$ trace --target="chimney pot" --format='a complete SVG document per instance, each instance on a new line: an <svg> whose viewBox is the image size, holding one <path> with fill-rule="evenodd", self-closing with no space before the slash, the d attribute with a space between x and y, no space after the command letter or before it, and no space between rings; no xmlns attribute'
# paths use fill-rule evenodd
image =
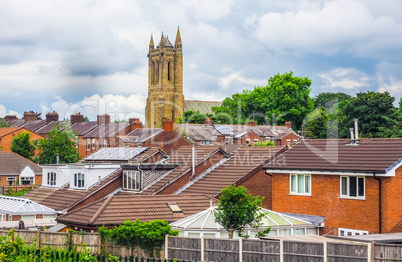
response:
<svg viewBox="0 0 402 262"><path fill-rule="evenodd" d="M247 126L255 127L256 123L255 121L249 121L248 123L247 121Z"/></svg>
<svg viewBox="0 0 402 262"><path fill-rule="evenodd" d="M80 123L84 121L84 116L79 113L75 114L73 114L70 116L71 124L72 125L76 123Z"/></svg>
<svg viewBox="0 0 402 262"><path fill-rule="evenodd" d="M57 114L54 110L53 112L48 112L50 113L46 114L46 122L48 123L52 121L58 121L59 119L59 117L58 112Z"/></svg>
<svg viewBox="0 0 402 262"><path fill-rule="evenodd" d="M102 114L104 115L98 115L97 117L97 121L98 125L107 124L111 123L111 119L110 115L106 114Z"/></svg>
<svg viewBox="0 0 402 262"><path fill-rule="evenodd" d="M169 119L164 119L166 120L162 120L162 129L167 132L172 132L173 130L173 121Z"/></svg>

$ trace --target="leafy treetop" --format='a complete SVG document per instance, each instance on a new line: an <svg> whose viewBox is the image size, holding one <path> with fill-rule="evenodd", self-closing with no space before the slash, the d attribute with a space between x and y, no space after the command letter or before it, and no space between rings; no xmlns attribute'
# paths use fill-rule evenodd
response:
<svg viewBox="0 0 402 262"><path fill-rule="evenodd" d="M23 131L15 137L13 139L11 147L11 151L18 154L23 157L29 159L33 157L35 152L36 147L32 144L30 140L30 136L29 132L25 131Z"/></svg>

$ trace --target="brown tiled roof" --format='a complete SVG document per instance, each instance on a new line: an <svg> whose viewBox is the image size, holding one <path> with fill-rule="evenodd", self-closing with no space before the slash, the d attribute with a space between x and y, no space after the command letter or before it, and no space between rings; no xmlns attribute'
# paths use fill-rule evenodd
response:
<svg viewBox="0 0 402 262"><path fill-rule="evenodd" d="M120 195L116 194L95 202L94 203L58 217L57 222L78 225L97 226L106 225L106 226L122 224L126 220L133 220L138 219L143 222L147 222L157 219L164 219L169 222L175 221L202 211L210 207L212 198L205 195L167 195L145 196L133 194ZM167 203L176 203L183 212L172 212ZM215 198L212 203L216 203Z"/></svg>
<svg viewBox="0 0 402 262"><path fill-rule="evenodd" d="M76 131L78 135L79 136L83 136L87 134L87 133L91 131L98 126L98 123L95 121L91 121L93 122L83 122L75 123L72 127L72 129Z"/></svg>
<svg viewBox="0 0 402 262"><path fill-rule="evenodd" d="M21 126L29 130L34 131L35 131L47 124L47 121L45 120L30 120Z"/></svg>
<svg viewBox="0 0 402 262"><path fill-rule="evenodd" d="M277 159L265 166L266 169L283 170L297 170L320 171L360 172L379 173L386 173L387 169L391 167L398 162L402 160L402 139L361 139L357 145L350 145L350 139L339 139L328 140L324 139L322 140L304 140L299 143Z"/></svg>
<svg viewBox="0 0 402 262"><path fill-rule="evenodd" d="M15 153L10 153L0 152L0 174L8 174L19 175L23 168L28 165L32 168L37 175L42 174L42 167L30 161Z"/></svg>
<svg viewBox="0 0 402 262"><path fill-rule="evenodd" d="M203 193L209 195L214 196L220 193L220 190L227 186L237 183L246 176L250 175L263 168L263 165L267 163L271 159L285 150L283 147L256 147L242 146L232 154L234 154L232 158L210 172L183 191L182 194L192 194Z"/></svg>
<svg viewBox="0 0 402 262"><path fill-rule="evenodd" d="M169 158L169 155L165 152L159 148L157 147L150 147L145 151L130 161L133 163L142 163L148 159L156 154L160 153L160 154L164 155L165 158Z"/></svg>
<svg viewBox="0 0 402 262"><path fill-rule="evenodd" d="M120 168L114 172L103 179L100 184L96 184L92 186L87 190L75 190L71 189L69 184L61 188L56 190L45 198L38 202L39 203L53 209L60 211L71 208L87 198L92 194L97 191L106 186L116 179L120 179L122 170ZM36 194L39 194L49 192L49 188L41 187L36 190ZM26 195L26 198L29 198L29 195Z"/></svg>
<svg viewBox="0 0 402 262"><path fill-rule="evenodd" d="M121 131L130 125L129 123L125 122L120 122L118 123L113 123L103 124L96 127L96 128L85 135L84 134L84 138L101 137L105 138L109 138L114 136L118 134Z"/></svg>
<svg viewBox="0 0 402 262"><path fill-rule="evenodd" d="M39 186L40 187L36 187L28 192L22 196L20 197L27 199L31 200L31 201L39 203L43 200L48 197L56 191L58 189L52 188L46 188Z"/></svg>
<svg viewBox="0 0 402 262"><path fill-rule="evenodd" d="M0 138L11 133L19 130L23 128L21 127L3 127L5 128L0 128Z"/></svg>
<svg viewBox="0 0 402 262"><path fill-rule="evenodd" d="M184 146L173 152L167 162L172 163L177 163L181 165L175 169L150 187L142 192L144 194L154 194L167 185L173 180L179 177L185 173L191 167L192 163L192 147ZM209 157L214 154L220 150L219 146L201 146L195 148L195 162L197 166L205 159Z"/></svg>

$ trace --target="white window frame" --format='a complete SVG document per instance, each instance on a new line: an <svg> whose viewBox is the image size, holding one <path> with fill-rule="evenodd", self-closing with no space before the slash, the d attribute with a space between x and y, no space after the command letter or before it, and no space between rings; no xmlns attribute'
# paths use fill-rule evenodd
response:
<svg viewBox="0 0 402 262"><path fill-rule="evenodd" d="M290 143L291 143L290 139L288 139L286 140L286 144L289 148L290 147Z"/></svg>
<svg viewBox="0 0 402 262"><path fill-rule="evenodd" d="M246 144L249 145L251 141L251 139L246 139Z"/></svg>
<svg viewBox="0 0 402 262"><path fill-rule="evenodd" d="M86 181L85 180L85 174L81 173L74 173L74 187L79 188L85 188Z"/></svg>
<svg viewBox="0 0 402 262"><path fill-rule="evenodd" d="M86 150L89 151L90 151L91 147L91 139L87 139L86 143L87 145L86 146Z"/></svg>
<svg viewBox="0 0 402 262"><path fill-rule="evenodd" d="M20 177L20 185L32 185L36 182L34 182L34 177ZM23 181L28 181L31 183L27 184L23 184Z"/></svg>
<svg viewBox="0 0 402 262"><path fill-rule="evenodd" d="M94 149L95 149L95 139L92 139L92 144L91 148Z"/></svg>
<svg viewBox="0 0 402 262"><path fill-rule="evenodd" d="M214 145L214 142L212 141L208 141L209 146L210 145Z"/></svg>
<svg viewBox="0 0 402 262"><path fill-rule="evenodd" d="M128 190L140 191L142 187L142 175L140 171L138 170L126 170L124 171L123 172L123 186L122 184L123 189Z"/></svg>
<svg viewBox="0 0 402 262"><path fill-rule="evenodd" d="M227 144L231 144L231 137L230 136L226 136L225 139L225 143Z"/></svg>
<svg viewBox="0 0 402 262"><path fill-rule="evenodd" d="M207 145L208 144L207 141L202 141L201 140L200 145Z"/></svg>
<svg viewBox="0 0 402 262"><path fill-rule="evenodd" d="M289 191L291 195L296 195L311 196L311 190L312 192L311 185L311 175L309 174L290 174L289 179L289 183L290 189ZM299 192L299 176L302 177L303 177L303 192ZM296 178L295 190L293 189L292 184L292 177L295 176ZM306 193L306 177L308 177L309 178L308 185L309 192Z"/></svg>
<svg viewBox="0 0 402 262"><path fill-rule="evenodd" d="M297 138L296 140L295 138L293 141L293 146L295 146L298 142Z"/></svg>
<svg viewBox="0 0 402 262"><path fill-rule="evenodd" d="M99 149L99 140L97 138L96 143L96 149Z"/></svg>
<svg viewBox="0 0 402 262"><path fill-rule="evenodd" d="M363 176L340 176L340 198L355 199L365 200L365 190L366 186L365 177ZM351 177L355 177L356 179L356 196L351 196L350 193L350 179ZM362 180L363 182L363 196L359 195L359 180ZM347 181L346 188L346 194L344 194L343 189L343 183L345 177Z"/></svg>
<svg viewBox="0 0 402 262"><path fill-rule="evenodd" d="M350 229L344 228L338 228L338 236L347 236L364 235L368 235L369 233L369 231L363 230Z"/></svg>
<svg viewBox="0 0 402 262"><path fill-rule="evenodd" d="M7 177L6 182L7 185L17 185L17 179L14 175L13 177ZM8 183L11 182L11 184Z"/></svg>
<svg viewBox="0 0 402 262"><path fill-rule="evenodd" d="M260 142L259 141L259 139L254 139L254 143Z"/></svg>
<svg viewBox="0 0 402 262"><path fill-rule="evenodd" d="M48 172L47 175L47 185L52 186L56 186L57 182L57 174L54 172Z"/></svg>

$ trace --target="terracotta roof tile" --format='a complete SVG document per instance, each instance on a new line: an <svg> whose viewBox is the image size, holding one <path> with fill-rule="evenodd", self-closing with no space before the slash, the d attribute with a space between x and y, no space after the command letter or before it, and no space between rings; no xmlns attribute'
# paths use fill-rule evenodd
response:
<svg viewBox="0 0 402 262"><path fill-rule="evenodd" d="M350 145L350 139L340 139L324 140L304 140L292 148L274 161L265 166L266 169L283 170L335 171L354 172L367 172L386 173L387 169L402 159L402 139L361 139L357 145Z"/></svg>

